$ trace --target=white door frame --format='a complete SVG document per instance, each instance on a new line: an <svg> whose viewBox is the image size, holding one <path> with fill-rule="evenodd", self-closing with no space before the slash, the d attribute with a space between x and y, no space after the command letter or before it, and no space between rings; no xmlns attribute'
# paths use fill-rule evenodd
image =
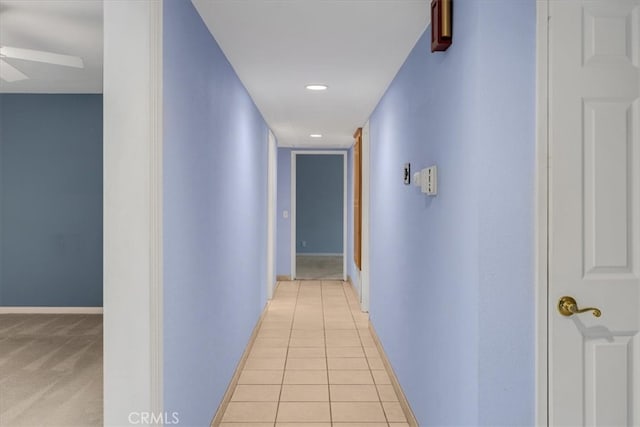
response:
<svg viewBox="0 0 640 427"><path fill-rule="evenodd" d="M536 148L535 171L535 222L534 226L535 246L535 262L534 266L535 278L535 335L536 339L535 362L535 424L539 426L548 425L548 283L548 151L548 60L549 0L537 0L536 47Z"/></svg>
<svg viewBox="0 0 640 427"><path fill-rule="evenodd" d="M362 312L369 312L370 294L370 125L368 120L362 129L361 152L361 189L362 193L361 202L362 211L361 226L361 260L360 283L360 303Z"/></svg>
<svg viewBox="0 0 640 427"><path fill-rule="evenodd" d="M104 320L104 425L130 425L129 415L147 411L156 415L163 414L163 286L162 222L163 110L162 91L163 1L141 1L137 2L105 1L104 6L104 210Z"/></svg>
<svg viewBox="0 0 640 427"><path fill-rule="evenodd" d="M347 152L342 150L292 150L291 153L291 211L291 279L296 280L296 214L296 158L298 154L307 155L339 155L343 156L343 275L343 282L347 279L347 201Z"/></svg>
<svg viewBox="0 0 640 427"><path fill-rule="evenodd" d="M267 260L266 279L267 299L272 299L275 283L276 238L275 237L276 230L277 190L277 143L274 135L269 129L268 136L268 153L267 202Z"/></svg>

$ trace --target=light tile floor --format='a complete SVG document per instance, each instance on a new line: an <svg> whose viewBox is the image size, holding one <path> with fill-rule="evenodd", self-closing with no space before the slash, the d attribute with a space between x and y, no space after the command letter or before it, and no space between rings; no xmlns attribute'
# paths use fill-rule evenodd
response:
<svg viewBox="0 0 640 427"><path fill-rule="evenodd" d="M269 427L279 426L346 427L409 426L368 327L368 314L360 312L355 294L349 284L339 281L291 281L280 282L265 315L260 329L221 423L223 427Z"/></svg>

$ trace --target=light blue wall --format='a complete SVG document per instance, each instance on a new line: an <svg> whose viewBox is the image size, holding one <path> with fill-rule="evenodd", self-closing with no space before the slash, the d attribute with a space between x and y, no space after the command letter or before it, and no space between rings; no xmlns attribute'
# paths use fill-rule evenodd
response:
<svg viewBox="0 0 640 427"><path fill-rule="evenodd" d="M531 0L458 0L454 7L454 43L446 53L430 53L430 27L419 41L371 117L371 318L421 426L458 425L517 426L534 424L533 259L533 194L535 99L535 2ZM404 186L399 171L408 160L414 170L437 164L439 195L433 199L421 194L416 186Z"/></svg>
<svg viewBox="0 0 640 427"><path fill-rule="evenodd" d="M290 220L291 210L291 148L278 148L277 165L277 237L276 264L276 274L280 276L291 276L291 224ZM290 214L288 218L282 217L285 210Z"/></svg>
<svg viewBox="0 0 640 427"><path fill-rule="evenodd" d="M102 306L102 95L53 95L1 94L0 99L0 306Z"/></svg>
<svg viewBox="0 0 640 427"><path fill-rule="evenodd" d="M298 155L296 159L296 248L298 254L306 253L321 254L338 254L343 252L343 247L344 163L342 155Z"/></svg>
<svg viewBox="0 0 640 427"><path fill-rule="evenodd" d="M480 108L481 117L478 132L482 137L478 161L479 195L479 305L479 424L485 426L510 425L532 425L534 421L534 258L535 82L535 33L536 2L532 0L507 1L485 1L478 14L478 21L495 23L480 26L479 39L496 41L495 48L482 55L477 77L483 83L477 87L477 97L481 106L487 99L487 108Z"/></svg>
<svg viewBox="0 0 640 427"><path fill-rule="evenodd" d="M266 301L267 127L256 107L191 3L187 1L169 0L164 3L164 367L164 405L166 411L179 411L181 425L208 425L213 417Z"/></svg>

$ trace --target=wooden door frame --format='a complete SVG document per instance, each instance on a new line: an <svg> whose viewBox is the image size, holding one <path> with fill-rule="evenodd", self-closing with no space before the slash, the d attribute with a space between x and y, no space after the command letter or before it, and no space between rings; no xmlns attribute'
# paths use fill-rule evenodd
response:
<svg viewBox="0 0 640 427"><path fill-rule="evenodd" d="M536 0L536 6L537 10L536 15L536 147L535 170L535 215L534 233L535 239L535 261L534 265L535 279L535 356L535 424L539 426L545 426L549 424L548 412L549 408L548 393L549 378L548 353L549 324L548 279L548 252L549 166L548 160L549 146L549 117L548 77L549 65L548 61L549 55L549 0Z"/></svg>
<svg viewBox="0 0 640 427"><path fill-rule="evenodd" d="M291 203L290 207L291 215L291 239L290 243L291 261L291 280L296 280L296 238L296 221L297 217L296 202L296 161L297 155L339 155L343 156L343 268L342 275L345 282L347 279L347 222L347 193L348 189L347 180L347 152L343 150L291 150Z"/></svg>
<svg viewBox="0 0 640 427"><path fill-rule="evenodd" d="M355 132L353 136L354 140L353 151L353 213L353 254L356 271L362 272L362 134L363 130L360 126Z"/></svg>

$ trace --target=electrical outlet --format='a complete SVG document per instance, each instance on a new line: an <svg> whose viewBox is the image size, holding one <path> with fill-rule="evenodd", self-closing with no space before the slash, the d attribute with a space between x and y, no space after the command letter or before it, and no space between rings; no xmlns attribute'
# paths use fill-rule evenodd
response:
<svg viewBox="0 0 640 427"><path fill-rule="evenodd" d="M307 243L304 239L302 242L302 247L306 247L307 245Z"/></svg>

